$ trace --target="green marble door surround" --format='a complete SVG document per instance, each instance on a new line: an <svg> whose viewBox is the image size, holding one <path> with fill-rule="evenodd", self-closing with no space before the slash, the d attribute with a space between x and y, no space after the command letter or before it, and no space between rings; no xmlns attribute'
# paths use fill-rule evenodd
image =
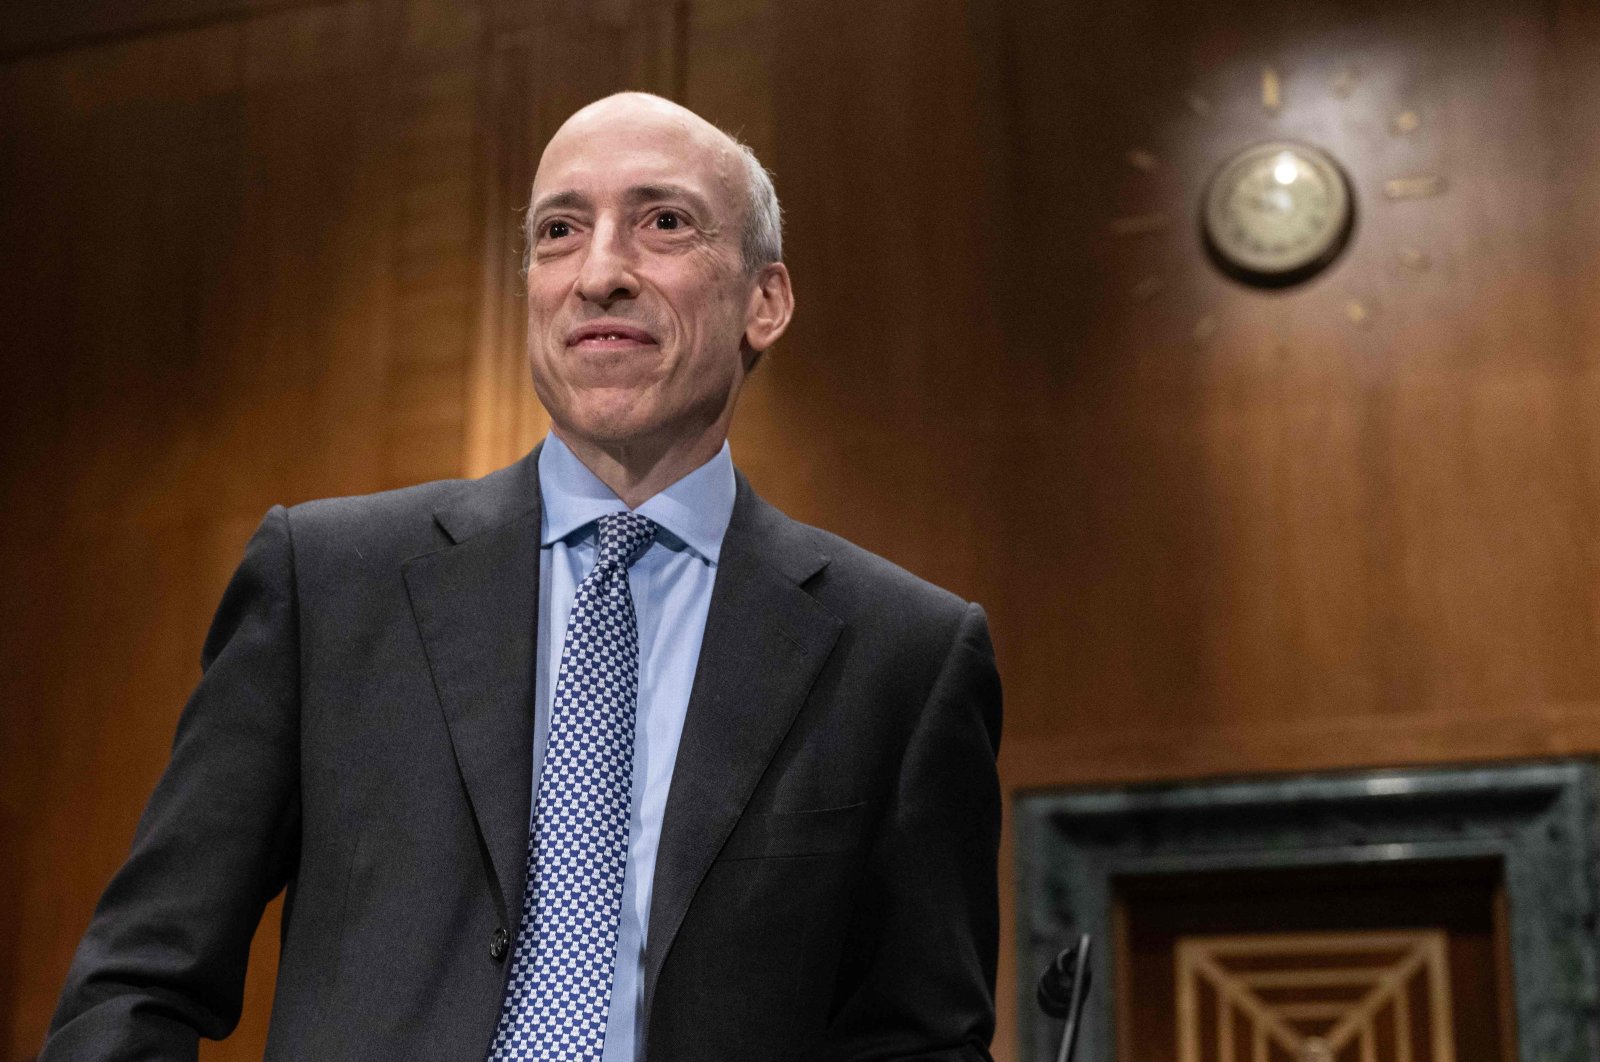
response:
<svg viewBox="0 0 1600 1062"><path fill-rule="evenodd" d="M1593 1062L1600 1057L1600 981L1597 977L1597 797L1600 767L1588 759L1436 769L1408 769L1102 789L1058 790L1020 794L1015 802L1021 1058L1033 1062L1054 1060L1060 1026L1037 1011L1033 998L1036 979L1057 951L1082 931L1096 935L1094 984L1077 1056L1082 1062L1112 1062L1116 1058L1110 921L1113 883L1119 876L1493 858L1502 862L1507 894L1520 1062Z"/></svg>

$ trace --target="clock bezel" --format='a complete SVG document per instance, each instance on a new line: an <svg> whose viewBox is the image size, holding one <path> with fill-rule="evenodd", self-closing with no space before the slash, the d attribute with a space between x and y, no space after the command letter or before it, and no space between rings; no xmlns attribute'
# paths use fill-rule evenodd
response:
<svg viewBox="0 0 1600 1062"><path fill-rule="evenodd" d="M1302 283L1322 272L1335 261L1349 245L1356 226L1357 202L1349 176L1330 153L1313 145L1294 140L1277 139L1254 143L1231 154L1216 167L1206 182L1200 207L1200 232L1204 249L1214 265L1227 276L1255 288L1282 288ZM1337 223L1309 256L1285 268L1267 268L1242 259L1228 248L1215 232L1215 219L1225 211L1227 196L1231 195L1231 184L1224 184L1224 178L1259 156L1272 156L1286 151L1290 152L1327 177L1336 197L1331 207L1339 216Z"/></svg>

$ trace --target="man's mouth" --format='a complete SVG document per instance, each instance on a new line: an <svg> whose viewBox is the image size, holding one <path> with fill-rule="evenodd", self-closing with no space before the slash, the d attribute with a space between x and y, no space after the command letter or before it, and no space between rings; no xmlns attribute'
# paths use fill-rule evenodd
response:
<svg viewBox="0 0 1600 1062"><path fill-rule="evenodd" d="M588 325L575 329L567 336L568 347L579 347L591 350L610 350L656 344L656 339L646 331L628 326L605 323Z"/></svg>

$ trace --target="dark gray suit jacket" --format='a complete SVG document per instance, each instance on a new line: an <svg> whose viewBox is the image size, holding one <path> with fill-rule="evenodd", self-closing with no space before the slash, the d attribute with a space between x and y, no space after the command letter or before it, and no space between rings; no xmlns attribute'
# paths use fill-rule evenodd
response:
<svg viewBox="0 0 1600 1062"><path fill-rule="evenodd" d="M193 1059L198 1036L225 1037L237 1023L249 942L267 901L286 887L281 959L267 1058L304 1060L483 1059L495 1028L508 964L491 945L498 931L515 934L526 871L540 512L533 456L480 480L437 483L374 496L273 509L252 540L220 606L203 651L204 676L180 720L171 761L142 819L129 859L111 883L76 955L44 1059ZM753 1062L770 1059L985 1059L992 1030L997 911L999 685L982 611L835 537L792 521L760 500L740 476L666 810L645 953L646 1050L650 1062Z"/></svg>

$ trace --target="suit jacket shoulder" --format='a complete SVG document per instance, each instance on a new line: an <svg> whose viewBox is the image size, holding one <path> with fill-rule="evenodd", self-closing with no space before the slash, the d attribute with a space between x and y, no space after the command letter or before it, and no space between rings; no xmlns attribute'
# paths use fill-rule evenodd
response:
<svg viewBox="0 0 1600 1062"><path fill-rule="evenodd" d="M759 497L741 475L733 525L729 529L730 540L749 534L767 554L769 561L790 574L815 600L847 625L863 623L912 637L931 637L945 649L971 603L890 561L834 533L791 518Z"/></svg>
<svg viewBox="0 0 1600 1062"><path fill-rule="evenodd" d="M504 523L538 510L536 450L515 463L476 479L445 479L372 494L321 499L296 505L287 510L296 545L314 548L333 547L352 556L365 557L369 551L384 560L404 560L417 553L465 540Z"/></svg>

